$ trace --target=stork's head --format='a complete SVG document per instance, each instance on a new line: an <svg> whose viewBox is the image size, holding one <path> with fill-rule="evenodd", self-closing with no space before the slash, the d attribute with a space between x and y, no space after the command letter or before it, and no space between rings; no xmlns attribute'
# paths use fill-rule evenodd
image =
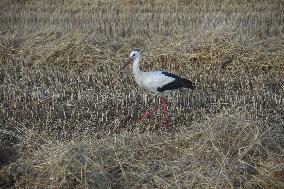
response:
<svg viewBox="0 0 284 189"><path fill-rule="evenodd" d="M141 53L139 49L134 49L130 54L128 58L126 63L125 64L122 68L123 69L128 65L134 62L135 60L140 58Z"/></svg>

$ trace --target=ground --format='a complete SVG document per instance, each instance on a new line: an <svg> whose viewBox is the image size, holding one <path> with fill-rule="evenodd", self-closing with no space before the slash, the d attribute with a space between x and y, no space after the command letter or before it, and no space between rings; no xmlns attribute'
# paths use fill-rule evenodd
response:
<svg viewBox="0 0 284 189"><path fill-rule="evenodd" d="M180 0L135 1L131 0L104 1L92 0L73 1L13 0L2 0L0 4L0 107L0 188L203 188L284 188L284 84L284 3L280 0L265 1L197 0L188 1ZM137 87L133 79L131 69L120 70L133 48L140 48L142 52L142 70L164 70L192 80L197 85L195 90L183 90L173 94L168 98L170 123L167 129L162 127L161 112L156 113L144 123L139 123L139 119L147 109L157 105L158 98Z"/></svg>

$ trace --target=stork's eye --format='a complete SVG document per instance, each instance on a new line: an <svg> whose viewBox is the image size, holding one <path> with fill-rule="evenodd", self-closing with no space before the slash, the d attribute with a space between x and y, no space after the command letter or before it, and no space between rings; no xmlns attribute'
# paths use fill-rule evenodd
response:
<svg viewBox="0 0 284 189"><path fill-rule="evenodd" d="M134 54L131 56L134 57L136 55Z"/></svg>

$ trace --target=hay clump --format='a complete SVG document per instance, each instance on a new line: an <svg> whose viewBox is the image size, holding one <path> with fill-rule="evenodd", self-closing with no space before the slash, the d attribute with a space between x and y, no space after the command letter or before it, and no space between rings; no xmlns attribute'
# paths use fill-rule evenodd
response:
<svg viewBox="0 0 284 189"><path fill-rule="evenodd" d="M284 186L280 179L283 172L282 161L277 154L271 151L263 145L259 125L247 116L241 113L230 114L225 112L209 118L200 123L194 123L190 128L184 127L174 134L163 132L148 133L128 132L106 136L99 139L84 138L77 141L58 141L50 140L34 141L39 134L34 133L34 139L30 138L25 146L21 146L26 152L11 168L15 174L17 187L29 186L42 188L47 187L66 188L70 187L79 188L125 188L129 187L136 188L144 187L171 188L179 187L192 188L230 188L234 187L249 188L259 187L266 188ZM278 143L271 138L271 142Z"/></svg>

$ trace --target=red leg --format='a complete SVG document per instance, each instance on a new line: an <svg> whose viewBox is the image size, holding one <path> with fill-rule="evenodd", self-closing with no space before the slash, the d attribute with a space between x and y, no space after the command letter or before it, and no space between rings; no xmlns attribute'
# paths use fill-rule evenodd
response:
<svg viewBox="0 0 284 189"><path fill-rule="evenodd" d="M151 109L148 111L144 112L144 113L141 119L140 118L140 122L143 122L144 120L149 118L152 113L156 112L159 108L160 107L156 107L152 109Z"/></svg>
<svg viewBox="0 0 284 189"><path fill-rule="evenodd" d="M163 125L166 129L168 126L168 105L164 97L160 96L160 101L163 111L164 115L163 120Z"/></svg>

